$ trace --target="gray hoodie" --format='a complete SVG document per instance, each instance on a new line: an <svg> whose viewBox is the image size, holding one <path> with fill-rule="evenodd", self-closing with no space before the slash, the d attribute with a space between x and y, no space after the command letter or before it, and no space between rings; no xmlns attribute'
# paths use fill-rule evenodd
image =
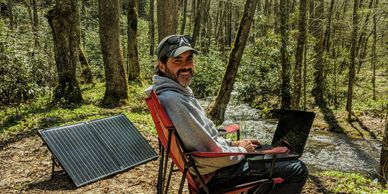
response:
<svg viewBox="0 0 388 194"><path fill-rule="evenodd" d="M188 87L185 88L175 81L166 77L156 75L152 78L154 84L145 91L148 96L151 90L154 90L169 116L182 140L185 147L188 151L219 152L248 152L242 147L237 147L231 146L231 140L219 136L217 129L213 123L206 115L204 110L194 96L191 89ZM243 156L229 156L231 157L205 158L195 158L196 164L201 175L208 174L215 171L220 168L232 165L237 163L243 159Z"/></svg>

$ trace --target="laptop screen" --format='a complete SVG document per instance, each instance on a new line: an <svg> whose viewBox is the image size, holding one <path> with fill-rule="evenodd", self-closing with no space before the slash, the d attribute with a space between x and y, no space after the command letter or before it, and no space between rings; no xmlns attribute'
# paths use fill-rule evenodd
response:
<svg viewBox="0 0 388 194"><path fill-rule="evenodd" d="M272 146L285 146L290 147L292 151L302 155L315 115L314 112L301 111L297 110L289 110L283 109L285 110L281 110L281 116L278 123L272 142Z"/></svg>

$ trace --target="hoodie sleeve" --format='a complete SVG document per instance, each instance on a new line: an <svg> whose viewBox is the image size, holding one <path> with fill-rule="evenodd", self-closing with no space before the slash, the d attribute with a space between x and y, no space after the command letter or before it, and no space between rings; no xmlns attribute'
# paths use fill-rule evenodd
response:
<svg viewBox="0 0 388 194"><path fill-rule="evenodd" d="M191 151L205 151L228 152L247 152L243 147L234 147L230 146L230 141L218 135L217 130L212 122L206 116L204 112L201 108L196 106L192 101L192 97L186 96L173 92L164 92L158 96L174 125L186 148ZM226 161L221 161L227 165L226 166L238 163L244 156L232 156L230 157L219 158Z"/></svg>

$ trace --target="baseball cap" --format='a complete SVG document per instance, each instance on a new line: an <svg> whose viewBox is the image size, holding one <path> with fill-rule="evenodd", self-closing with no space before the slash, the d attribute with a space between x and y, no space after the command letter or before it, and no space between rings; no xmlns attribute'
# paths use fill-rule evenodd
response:
<svg viewBox="0 0 388 194"><path fill-rule="evenodd" d="M198 51L194 49L191 45L192 44L192 40L190 36L184 35L171 35L166 37L158 44L157 51L157 56L159 59L165 56L170 57L177 57L184 52L188 51L192 51L193 53L198 54Z"/></svg>

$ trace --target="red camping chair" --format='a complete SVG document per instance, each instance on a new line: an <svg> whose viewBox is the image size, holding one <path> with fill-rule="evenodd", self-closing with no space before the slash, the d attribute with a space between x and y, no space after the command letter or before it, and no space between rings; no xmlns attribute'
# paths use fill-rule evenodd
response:
<svg viewBox="0 0 388 194"><path fill-rule="evenodd" d="M150 96L146 98L146 102L155 125L158 135L159 141L160 155L159 170L157 188L157 193L163 193L163 187L165 186L164 192L168 193L169 186L174 165L176 165L179 171L183 173L179 189L179 193L182 193L185 179L187 180L190 193L198 193L202 187L206 193L237 193L246 192L250 189L263 185L271 185L283 182L283 179L279 178L275 178L265 179L257 181L245 183L241 185L236 185L228 187L227 185L221 190L219 189L215 191L209 189L205 182L204 177L200 175L194 161L193 157L200 157L209 158L242 155L260 155L260 153L233 153L211 152L187 152L174 126L157 97L156 93L152 91ZM167 164L169 156L172 160L168 177L167 182L165 183L167 171ZM273 156L271 171L276 159L276 155ZM234 127L227 131L236 131L236 125ZM190 173L189 168L191 168L195 173L194 175ZM270 177L272 174L270 171Z"/></svg>

